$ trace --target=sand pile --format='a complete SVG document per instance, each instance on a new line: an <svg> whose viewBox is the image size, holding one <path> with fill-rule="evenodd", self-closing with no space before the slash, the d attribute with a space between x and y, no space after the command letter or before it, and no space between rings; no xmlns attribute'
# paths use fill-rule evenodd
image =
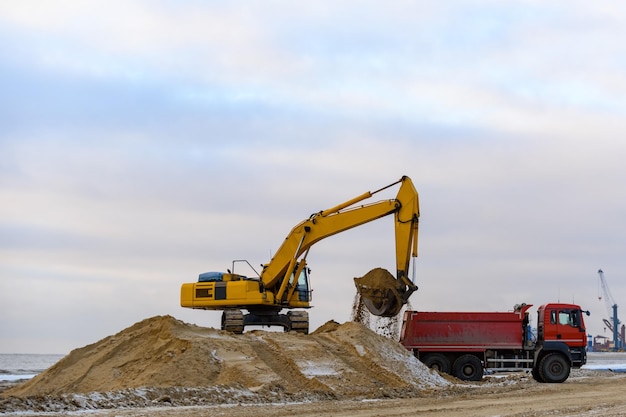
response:
<svg viewBox="0 0 626 417"><path fill-rule="evenodd" d="M167 315L144 320L118 333L93 344L74 350L52 367L26 383L9 391L10 395L38 395L111 391L146 386L160 387L171 386L202 386L212 384L220 369L219 360L212 355L211 347L206 343L193 343L192 339L204 337L213 331L184 324Z"/></svg>
<svg viewBox="0 0 626 417"><path fill-rule="evenodd" d="M73 351L55 365L31 380L0 394L16 403L18 399L55 396L68 402L90 403L88 393L119 393L96 398L118 398L131 395L139 398L132 401L164 401L170 404L194 404L193 397L202 403L245 402L269 402L283 399L374 398L412 395L421 390L448 386L448 382L427 368L397 342L379 335L358 323L350 322L343 324L328 322L310 335L257 331L237 335L224 331L187 324L167 315L144 320L114 335L95 343ZM114 406L105 401L105 407Z"/></svg>

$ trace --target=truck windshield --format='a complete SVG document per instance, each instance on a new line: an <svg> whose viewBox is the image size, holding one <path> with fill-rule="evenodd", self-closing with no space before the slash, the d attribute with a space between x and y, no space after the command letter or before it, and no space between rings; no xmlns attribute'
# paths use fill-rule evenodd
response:
<svg viewBox="0 0 626 417"><path fill-rule="evenodd" d="M573 310L563 310L558 312L558 323L562 325L568 325L574 327L579 327L579 323L580 323L578 315L580 313L576 310L572 311ZM552 324L556 324L556 311L552 310L551 320Z"/></svg>

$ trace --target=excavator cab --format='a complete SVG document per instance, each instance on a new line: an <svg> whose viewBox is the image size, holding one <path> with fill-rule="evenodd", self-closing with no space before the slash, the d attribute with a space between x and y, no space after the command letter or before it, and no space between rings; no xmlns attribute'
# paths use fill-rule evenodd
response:
<svg viewBox="0 0 626 417"><path fill-rule="evenodd" d="M310 268L304 268L301 272L299 276L297 281L295 290L298 295L298 300L304 302L310 302L312 298L312 291L309 284L309 278Z"/></svg>

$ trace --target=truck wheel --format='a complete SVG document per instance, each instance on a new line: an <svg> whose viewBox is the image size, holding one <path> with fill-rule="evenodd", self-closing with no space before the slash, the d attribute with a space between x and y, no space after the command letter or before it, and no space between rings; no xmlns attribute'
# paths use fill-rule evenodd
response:
<svg viewBox="0 0 626 417"><path fill-rule="evenodd" d="M540 383L544 383L545 382L542 378L539 372L538 367L539 366L534 366L532 369L531 373L533 378L538 382Z"/></svg>
<svg viewBox="0 0 626 417"><path fill-rule="evenodd" d="M570 371L570 365L567 359L562 355L558 353L549 353L541 361L539 367L539 375L545 382L552 383L562 383L568 378Z"/></svg>
<svg viewBox="0 0 626 417"><path fill-rule="evenodd" d="M449 359L445 355L437 353L434 353L425 355L421 361L428 367L439 372L450 374L451 372L451 364Z"/></svg>
<svg viewBox="0 0 626 417"><path fill-rule="evenodd" d="M483 367L481 362L479 358L473 355L469 354L465 354L456 359L453 365L453 375L458 378L462 380L469 381L478 381L482 380L483 374Z"/></svg>

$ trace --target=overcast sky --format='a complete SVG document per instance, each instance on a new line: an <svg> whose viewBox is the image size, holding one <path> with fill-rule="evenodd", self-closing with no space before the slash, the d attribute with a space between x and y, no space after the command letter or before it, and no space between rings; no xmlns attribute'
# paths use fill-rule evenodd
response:
<svg viewBox="0 0 626 417"><path fill-rule="evenodd" d="M190 323L219 328L220 313L184 309L179 306L180 284L196 281L199 273L230 268L233 259L247 259L254 266L267 262L293 226L311 214L389 184L408 174L420 193L421 215L416 281L420 288L410 300L417 310L509 310L517 303L576 302L593 313L587 320L590 333L607 335L601 320L607 316L605 298L599 301L597 268L601 268L626 321L626 46L626 6L618 2L465 1L317 2L41 1L0 1L0 353L65 353L115 333L145 318L168 314ZM387 217L317 243L308 257L313 289L312 330L329 320L348 321L355 291L352 278L379 266L394 271L393 218ZM395 189L380 198L393 198Z"/></svg>

